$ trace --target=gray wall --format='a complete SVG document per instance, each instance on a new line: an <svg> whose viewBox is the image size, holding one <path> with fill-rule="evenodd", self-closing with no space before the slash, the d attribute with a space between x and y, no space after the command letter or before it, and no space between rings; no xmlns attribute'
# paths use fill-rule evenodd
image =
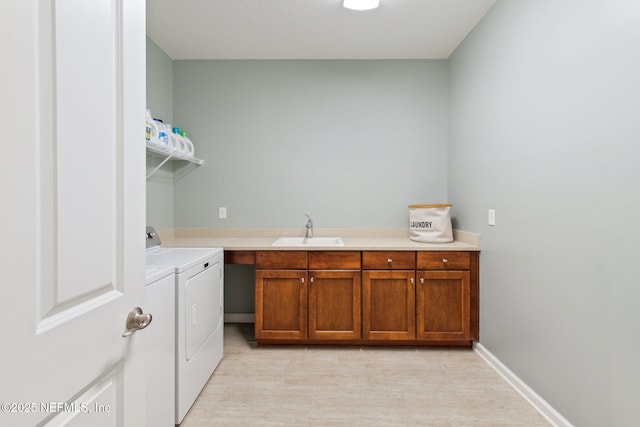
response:
<svg viewBox="0 0 640 427"><path fill-rule="evenodd" d="M196 147L196 156L203 158L206 165L186 173L175 172L175 227L303 227L306 221L304 213L310 213L318 227L377 227L402 228L407 226L407 204L446 201L447 139L447 65L444 61L174 61L174 124L187 130ZM228 208L228 220L218 220L218 209L221 205Z"/></svg>
<svg viewBox="0 0 640 427"><path fill-rule="evenodd" d="M147 64L147 108L151 110L154 117L163 119L170 123L173 116L173 61L147 36L146 60ZM174 203L173 166L172 162L168 162L147 180L147 202L146 206L147 212L146 218L147 224L153 226L158 230L172 228L174 223ZM159 164L163 159L147 154L147 175Z"/></svg>
<svg viewBox="0 0 640 427"><path fill-rule="evenodd" d="M636 265L640 257L640 233L635 225L640 212L638 188L640 181L640 8L637 1L583 0L500 0L450 59L449 200L456 206L458 228L482 234L481 275L481 343L576 426L638 426L637 405L640 400L640 323L637 316L640 287ZM487 227L487 209L496 209L496 227Z"/></svg>

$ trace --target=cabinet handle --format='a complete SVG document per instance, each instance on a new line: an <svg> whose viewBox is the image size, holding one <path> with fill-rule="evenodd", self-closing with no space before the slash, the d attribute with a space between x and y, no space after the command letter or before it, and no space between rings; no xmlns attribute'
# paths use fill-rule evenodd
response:
<svg viewBox="0 0 640 427"><path fill-rule="evenodd" d="M301 284L304 284L305 283L305 279L303 278L301 278Z"/></svg>
<svg viewBox="0 0 640 427"><path fill-rule="evenodd" d="M443 258L442 261L443 263L447 263L448 262L447 258Z"/></svg>
<svg viewBox="0 0 640 427"><path fill-rule="evenodd" d="M310 283L313 283L314 282L314 278L312 276L310 279Z"/></svg>
<svg viewBox="0 0 640 427"><path fill-rule="evenodd" d="M392 263L392 259L390 258L388 258L387 261L388 263Z"/></svg>
<svg viewBox="0 0 640 427"><path fill-rule="evenodd" d="M410 278L410 281L413 285L414 281L414 278Z"/></svg>
<svg viewBox="0 0 640 427"><path fill-rule="evenodd" d="M424 278L421 277L420 279L420 283L423 284L424 284Z"/></svg>

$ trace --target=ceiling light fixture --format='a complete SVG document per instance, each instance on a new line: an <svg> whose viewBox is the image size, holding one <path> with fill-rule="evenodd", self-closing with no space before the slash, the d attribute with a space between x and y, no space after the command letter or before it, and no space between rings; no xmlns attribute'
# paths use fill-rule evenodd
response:
<svg viewBox="0 0 640 427"><path fill-rule="evenodd" d="M344 0L343 6L349 9L362 11L363 10L368 10L373 9L378 7L380 0Z"/></svg>

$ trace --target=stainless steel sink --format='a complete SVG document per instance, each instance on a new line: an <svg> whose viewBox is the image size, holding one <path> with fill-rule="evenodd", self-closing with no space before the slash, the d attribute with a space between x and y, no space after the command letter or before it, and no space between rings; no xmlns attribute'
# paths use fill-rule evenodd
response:
<svg viewBox="0 0 640 427"><path fill-rule="evenodd" d="M283 247L309 247L313 246L334 247L344 246L343 240L339 237L309 237L311 238L303 237L281 237L273 242L272 246Z"/></svg>

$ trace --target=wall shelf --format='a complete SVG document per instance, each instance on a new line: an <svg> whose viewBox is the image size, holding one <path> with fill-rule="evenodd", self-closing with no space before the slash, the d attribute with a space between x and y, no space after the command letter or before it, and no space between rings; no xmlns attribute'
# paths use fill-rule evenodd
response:
<svg viewBox="0 0 640 427"><path fill-rule="evenodd" d="M199 166L204 164L204 160L200 159L166 147L154 144L146 143L146 149L147 153L156 156L160 157L164 157L164 160L147 175L146 179L148 179L158 170L166 163L170 160L177 160L186 161L194 164Z"/></svg>

